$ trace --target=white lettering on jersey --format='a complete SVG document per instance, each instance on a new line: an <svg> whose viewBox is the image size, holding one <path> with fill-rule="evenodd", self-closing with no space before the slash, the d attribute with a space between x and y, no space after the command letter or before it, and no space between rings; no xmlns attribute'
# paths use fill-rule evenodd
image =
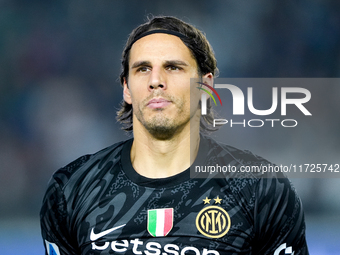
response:
<svg viewBox="0 0 340 255"><path fill-rule="evenodd" d="M154 241L145 243L145 249L144 251L141 246L143 246L144 242L137 238L129 241L127 240L117 240L111 242L111 249L116 252L126 252L129 247L133 254L139 255L143 254L150 255L183 255L187 254L191 252L195 253L197 255L219 255L219 252L214 250L209 250L204 248L202 252L196 247L187 246L182 249L178 246L174 244L166 244L163 248L160 243ZM105 244L101 246L97 246L94 241L92 244L92 250L105 250L110 246L110 242L105 242Z"/></svg>

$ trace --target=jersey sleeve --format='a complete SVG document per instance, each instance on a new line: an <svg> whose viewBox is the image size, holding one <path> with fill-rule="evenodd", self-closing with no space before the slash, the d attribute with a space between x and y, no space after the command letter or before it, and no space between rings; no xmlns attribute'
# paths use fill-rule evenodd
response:
<svg viewBox="0 0 340 255"><path fill-rule="evenodd" d="M254 247L255 254L282 255L280 254L303 255L307 255L309 254L306 242L305 233L305 225L303 208L300 199L296 193L290 182L287 178L274 178L261 178L257 187L257 200L255 206L254 224L256 236L253 247Z"/></svg>
<svg viewBox="0 0 340 255"><path fill-rule="evenodd" d="M42 235L44 241L45 251L45 255L69 255L78 254L75 247L71 244L74 243L74 237L71 236L68 221L66 201L61 187L59 183L58 183L53 177L49 183L43 202L40 214L40 219Z"/></svg>

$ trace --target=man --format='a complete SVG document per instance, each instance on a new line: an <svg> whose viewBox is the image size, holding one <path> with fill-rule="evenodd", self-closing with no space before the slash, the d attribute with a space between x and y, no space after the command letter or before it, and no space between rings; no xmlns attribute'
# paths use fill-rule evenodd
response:
<svg viewBox="0 0 340 255"><path fill-rule="evenodd" d="M304 216L300 200L288 180L281 175L273 176L242 175L238 173L220 178L190 178L189 167L193 165L208 165L214 163L237 166L268 163L263 159L248 152L218 143L208 137L201 135L200 131L209 130L211 115L203 118L200 113L200 90L194 88L189 79L195 78L211 85L217 70L214 54L204 35L191 25L172 17L156 17L135 29L129 37L123 54L121 79L124 101L118 117L128 131L133 131L133 139L118 143L95 154L83 156L55 173L50 181L41 210L42 234L47 254L206 254L308 254L305 236ZM190 89L195 92L189 101Z"/></svg>

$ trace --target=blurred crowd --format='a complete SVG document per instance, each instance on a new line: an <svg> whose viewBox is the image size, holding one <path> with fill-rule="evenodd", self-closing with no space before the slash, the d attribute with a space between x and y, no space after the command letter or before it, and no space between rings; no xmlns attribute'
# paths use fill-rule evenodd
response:
<svg viewBox="0 0 340 255"><path fill-rule="evenodd" d="M0 217L37 215L48 180L53 172L81 155L95 152L127 137L116 122L115 113L122 99L122 91L118 81L121 53L128 35L134 27L145 21L148 15L173 15L195 25L205 32L216 54L221 77L312 77L335 78L340 76L340 4L339 0L237 1L206 0L172 1L141 1L85 0L81 1L71 0L50 1L38 0L0 0ZM340 143L340 102L340 89L339 85L315 88L317 96L311 104L312 111L320 118L316 124L288 136L277 136L275 143L284 145L282 151L267 154L275 161L282 155L293 157L303 150L307 162L308 157L323 154L339 161ZM294 181L304 200L306 213L340 213L340 201L330 194L339 194L340 175L339 180L319 179L300 179ZM252 142L255 149L260 140L256 137L252 140L243 141L242 146ZM327 98L328 105L321 104L317 98ZM298 137L309 143L299 143Z"/></svg>

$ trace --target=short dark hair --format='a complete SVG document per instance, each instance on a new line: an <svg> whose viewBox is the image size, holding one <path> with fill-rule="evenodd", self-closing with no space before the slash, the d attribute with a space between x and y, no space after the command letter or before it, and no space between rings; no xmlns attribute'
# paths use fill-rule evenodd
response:
<svg viewBox="0 0 340 255"><path fill-rule="evenodd" d="M203 33L193 26L177 18L169 16L157 16L151 18L145 23L139 26L133 30L128 39L122 54L120 81L123 86L124 80L128 81L129 69L129 64L130 50L133 44L139 36L146 32L159 29L173 31L185 35L180 38L189 49L196 61L198 69L198 73L200 76L211 73L216 77L218 73L217 62L214 55L213 49ZM132 117L133 113L132 106L123 100L121 104L121 108L117 113L117 120L124 125L122 129L129 132L133 130ZM213 113L210 100L208 100L207 107L207 115L202 115L200 125L202 130L207 131L213 131L218 130L213 127Z"/></svg>

